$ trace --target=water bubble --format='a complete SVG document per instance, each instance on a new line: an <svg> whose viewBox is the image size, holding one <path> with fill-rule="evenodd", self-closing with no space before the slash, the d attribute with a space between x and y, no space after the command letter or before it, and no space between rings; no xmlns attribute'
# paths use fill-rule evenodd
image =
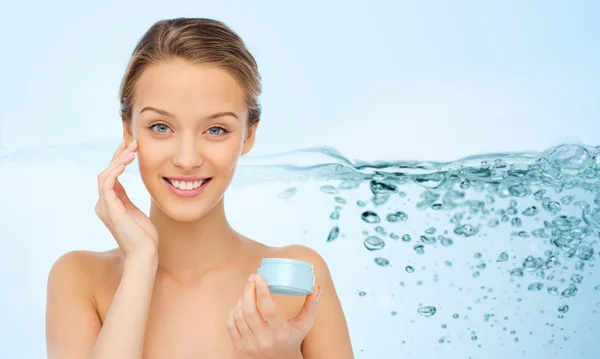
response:
<svg viewBox="0 0 600 359"><path fill-rule="evenodd" d="M421 255L424 254L424 246L422 244L418 244L413 247L413 248L416 253Z"/></svg>
<svg viewBox="0 0 600 359"><path fill-rule="evenodd" d="M379 206L385 204L389 200L390 196L388 195L379 195L381 196L376 196L372 198L372 201L374 205Z"/></svg>
<svg viewBox="0 0 600 359"><path fill-rule="evenodd" d="M419 197L423 198L423 199L415 205L419 209L424 209L429 207L437 201L437 200L440 196L440 194L430 191L426 191Z"/></svg>
<svg viewBox="0 0 600 359"><path fill-rule="evenodd" d="M569 308L569 306L565 304L561 305L558 309L558 311L564 314L568 312Z"/></svg>
<svg viewBox="0 0 600 359"><path fill-rule="evenodd" d="M418 313L424 316L428 317L433 316L436 312L437 310L435 306L425 306L418 309Z"/></svg>
<svg viewBox="0 0 600 359"><path fill-rule="evenodd" d="M543 201L542 205L545 210L549 212L554 213L558 212L561 210L561 206L558 202L546 199L546 200Z"/></svg>
<svg viewBox="0 0 600 359"><path fill-rule="evenodd" d="M508 253L504 252L501 252L496 261L497 262L504 262L508 260L509 258L509 257Z"/></svg>
<svg viewBox="0 0 600 359"><path fill-rule="evenodd" d="M537 207L533 205L529 207L522 212L522 215L530 217L537 215L539 211Z"/></svg>
<svg viewBox="0 0 600 359"><path fill-rule="evenodd" d="M380 221L378 214L372 211L366 211L362 213L361 217L365 222L373 224L374 223L379 223Z"/></svg>
<svg viewBox="0 0 600 359"><path fill-rule="evenodd" d="M402 237L402 241L405 242L410 242L411 240L411 236L408 234L404 234Z"/></svg>
<svg viewBox="0 0 600 359"><path fill-rule="evenodd" d="M597 291L600 291L600 285L597 285L593 288Z"/></svg>
<svg viewBox="0 0 600 359"><path fill-rule="evenodd" d="M339 192L336 188L330 185L324 185L320 187L320 189L323 193L330 194L338 194Z"/></svg>
<svg viewBox="0 0 600 359"><path fill-rule="evenodd" d="M562 297L571 297L575 296L578 290L578 289L572 282L561 294Z"/></svg>
<svg viewBox="0 0 600 359"><path fill-rule="evenodd" d="M559 294L559 291L557 287L556 286L552 286L547 288L549 294L554 295L555 295L555 296Z"/></svg>
<svg viewBox="0 0 600 359"><path fill-rule="evenodd" d="M565 205L568 205L573 202L574 198L573 196L569 195L567 196L563 196L560 200L561 203Z"/></svg>
<svg viewBox="0 0 600 359"><path fill-rule="evenodd" d="M385 247L385 242L380 238L376 236L370 236L366 238L364 242L364 246L370 251L379 250Z"/></svg>
<svg viewBox="0 0 600 359"><path fill-rule="evenodd" d="M537 257L537 258L530 255L529 256L528 255L523 263L523 267L529 271L533 271L540 268L544 265L544 262L542 258Z"/></svg>
<svg viewBox="0 0 600 359"><path fill-rule="evenodd" d="M415 269L411 266L406 266L405 269L407 273L413 273Z"/></svg>
<svg viewBox="0 0 600 359"><path fill-rule="evenodd" d="M357 294L360 294L358 295L362 297L366 296L367 293L365 291L361 291Z"/></svg>
<svg viewBox="0 0 600 359"><path fill-rule="evenodd" d="M298 189L295 187L290 187L292 188L288 188L282 192L278 195L278 198L283 199L288 199L295 195L297 193Z"/></svg>
<svg viewBox="0 0 600 359"><path fill-rule="evenodd" d="M401 221L406 221L408 218L408 216L405 212L401 211L396 211L398 212L391 213L386 216L386 220L391 223L393 223Z"/></svg>
<svg viewBox="0 0 600 359"><path fill-rule="evenodd" d="M356 202L357 204L357 206L361 207L365 207L367 205L366 202L360 200Z"/></svg>
<svg viewBox="0 0 600 359"><path fill-rule="evenodd" d="M579 274L573 274L571 277L571 281L575 283L581 283L581 282L583 278L583 276Z"/></svg>
<svg viewBox="0 0 600 359"><path fill-rule="evenodd" d="M541 228L534 230L531 232L534 237L541 238L550 238L550 234L548 233L547 232L545 228Z"/></svg>
<svg viewBox="0 0 600 359"><path fill-rule="evenodd" d="M382 267L388 266L390 262L386 259L381 257L378 257L374 260L376 264Z"/></svg>
<svg viewBox="0 0 600 359"><path fill-rule="evenodd" d="M532 283L528 286L528 290L531 291L540 291L543 287L543 283L537 282L533 283Z"/></svg>
<svg viewBox="0 0 600 359"><path fill-rule="evenodd" d="M584 209L582 212L582 217L585 223L590 226L590 227L596 231L596 233L600 234L600 208L595 208L594 210Z"/></svg>
<svg viewBox="0 0 600 359"><path fill-rule="evenodd" d="M591 165L591 157L587 149L578 145L570 144L565 144L557 147L549 157L557 164L562 172L567 174L576 175L583 171L585 167Z"/></svg>
<svg viewBox="0 0 600 359"><path fill-rule="evenodd" d="M413 177L414 182L422 186L427 188L434 189L441 187L445 182L447 178L447 174L443 173L433 173L429 174L424 174Z"/></svg>
<svg viewBox="0 0 600 359"><path fill-rule="evenodd" d="M545 190L547 189L540 189L534 193L534 198L537 200L541 200L547 191Z"/></svg>
<svg viewBox="0 0 600 359"><path fill-rule="evenodd" d="M575 202L574 201L573 205L578 207L583 210L588 209L589 209L590 205L585 201L580 200Z"/></svg>
<svg viewBox="0 0 600 359"><path fill-rule="evenodd" d="M370 187L372 192L375 196L388 195L397 191L397 187L393 185L383 182L373 180L372 182L371 180Z"/></svg>
<svg viewBox="0 0 600 359"><path fill-rule="evenodd" d="M458 319L459 318L459 314L455 313L454 312L453 317L454 319Z"/></svg>
<svg viewBox="0 0 600 359"><path fill-rule="evenodd" d="M330 214L330 219L334 220L338 220L340 217L340 212L336 211L335 211Z"/></svg>
<svg viewBox="0 0 600 359"><path fill-rule="evenodd" d="M330 231L328 235L327 242L330 242L334 240L338 237L339 233L339 228L338 226L334 226Z"/></svg>
<svg viewBox="0 0 600 359"><path fill-rule="evenodd" d="M512 276L519 277L523 277L523 269L521 268L515 268L511 270L510 275Z"/></svg>
<svg viewBox="0 0 600 359"><path fill-rule="evenodd" d="M335 200L336 202L342 204L346 204L347 202L344 198L337 196L336 195Z"/></svg>
<svg viewBox="0 0 600 359"><path fill-rule="evenodd" d="M511 220L511 225L514 227L520 227L522 226L522 222L520 218L518 217L516 217Z"/></svg>
<svg viewBox="0 0 600 359"><path fill-rule="evenodd" d="M453 244L453 240L450 238L441 235L437 237L442 245L442 246L447 247L452 245Z"/></svg>
<svg viewBox="0 0 600 359"><path fill-rule="evenodd" d="M461 235L465 237L469 237L475 235L479 232L480 226L474 227L468 224L465 224L454 229L454 233L458 235Z"/></svg>
<svg viewBox="0 0 600 359"><path fill-rule="evenodd" d="M436 241L435 237L431 236L432 237L426 237L428 236L421 235L420 238L421 242L425 244L435 244L436 242Z"/></svg>
<svg viewBox="0 0 600 359"><path fill-rule="evenodd" d="M489 220L487 225L489 226L487 227L493 228L498 226L500 222L499 220L494 218L494 219Z"/></svg>
<svg viewBox="0 0 600 359"><path fill-rule="evenodd" d="M462 181L461 179L460 185L459 183L460 188L465 190L471 187L471 183L467 179L463 179Z"/></svg>
<svg viewBox="0 0 600 359"><path fill-rule="evenodd" d="M532 192L530 188L527 185L523 184L517 184L509 187L508 190L510 194L511 195L517 197L524 197L528 196Z"/></svg>

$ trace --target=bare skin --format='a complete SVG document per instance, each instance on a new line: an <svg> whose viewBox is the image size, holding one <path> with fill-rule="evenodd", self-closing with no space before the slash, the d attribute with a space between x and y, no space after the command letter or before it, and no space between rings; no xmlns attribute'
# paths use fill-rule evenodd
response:
<svg viewBox="0 0 600 359"><path fill-rule="evenodd" d="M245 237L231 228L225 215L224 194L232 179L238 159L253 147L257 125L248 127L244 91L226 71L210 66L192 65L180 59L147 68L137 82L132 121L123 124L123 140L130 145L119 149L107 169L99 177L99 203L96 210L120 246L107 252L73 251L60 257L53 266L48 279L46 326L48 359L169 358L269 358L274 356L242 353L229 322L242 300L257 297L257 282L248 282L249 275L256 272L261 258L276 257L302 260L314 264L315 292L307 297L293 297L271 294L278 314L288 322L301 317L308 329L296 349L276 352L265 349L264 353L287 353L285 359L352 359L353 355L346 321L327 265L320 255L308 247L296 245L274 248ZM116 178L133 159L138 158L141 178L153 199L148 218L131 203ZM197 198L181 198L173 194L164 177L198 176L212 179Z"/></svg>

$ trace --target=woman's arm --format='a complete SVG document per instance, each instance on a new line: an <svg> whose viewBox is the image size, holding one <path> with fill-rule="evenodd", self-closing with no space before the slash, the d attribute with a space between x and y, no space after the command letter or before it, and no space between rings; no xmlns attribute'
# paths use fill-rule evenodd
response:
<svg viewBox="0 0 600 359"><path fill-rule="evenodd" d="M102 325L98 316L94 302L91 284L88 276L90 263L90 254L82 251L74 251L61 256L54 264L49 274L48 283L46 317L47 359L80 359L84 358L97 359L133 359L142 358L145 331L157 267L157 260L155 256L140 257L126 260L121 280L104 323Z"/></svg>
<svg viewBox="0 0 600 359"><path fill-rule="evenodd" d="M345 316L333 282L329 268L323 258L315 251L309 247L298 245L287 246L287 250L293 253L290 257L308 262L313 264L315 276L315 284L321 287L318 307L312 327L304 339L303 344L301 348L303 359L354 359L350 336Z"/></svg>

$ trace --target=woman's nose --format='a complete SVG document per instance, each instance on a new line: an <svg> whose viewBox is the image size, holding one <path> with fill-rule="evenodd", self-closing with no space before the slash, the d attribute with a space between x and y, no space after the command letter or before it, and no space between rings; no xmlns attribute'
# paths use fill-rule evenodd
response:
<svg viewBox="0 0 600 359"><path fill-rule="evenodd" d="M203 162L201 152L200 146L196 140L192 138L183 138L178 144L173 156L173 161L176 166L187 170L196 168L202 165Z"/></svg>

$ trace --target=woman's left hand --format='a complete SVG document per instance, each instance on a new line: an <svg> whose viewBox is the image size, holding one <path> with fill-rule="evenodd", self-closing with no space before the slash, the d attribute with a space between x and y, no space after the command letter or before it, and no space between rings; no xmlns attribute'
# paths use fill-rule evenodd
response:
<svg viewBox="0 0 600 359"><path fill-rule="evenodd" d="M303 307L295 318L287 320L280 315L271 296L267 283L259 274L252 274L249 279L244 291L237 304L230 312L227 326L229 334L235 347L245 358L260 359L297 359L302 358L301 347L303 340L313 325L318 303L319 289L315 287L312 294L306 296Z"/></svg>

